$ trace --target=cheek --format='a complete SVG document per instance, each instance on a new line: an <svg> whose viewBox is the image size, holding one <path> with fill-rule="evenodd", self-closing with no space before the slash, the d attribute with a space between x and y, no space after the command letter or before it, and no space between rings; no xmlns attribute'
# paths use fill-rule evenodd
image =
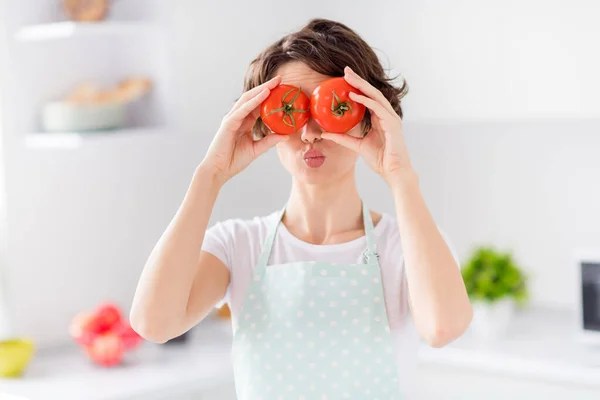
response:
<svg viewBox="0 0 600 400"><path fill-rule="evenodd" d="M288 141L280 143L276 146L277 152L280 160L284 165L288 165L293 162L296 157L299 150L297 144L293 143L294 139L290 138Z"/></svg>
<svg viewBox="0 0 600 400"><path fill-rule="evenodd" d="M363 135L363 123L361 123L348 132L346 134L357 138L361 138Z"/></svg>
<svg viewBox="0 0 600 400"><path fill-rule="evenodd" d="M327 148L327 153L329 154L330 160L334 162L337 167L341 167L344 165L349 165L355 163L358 157L357 153L343 146L337 144L333 144Z"/></svg>
<svg viewBox="0 0 600 400"><path fill-rule="evenodd" d="M340 155L339 153L340 161L341 163L349 165L353 164L357 161L358 157L357 153L351 150L344 147L344 148L340 150Z"/></svg>

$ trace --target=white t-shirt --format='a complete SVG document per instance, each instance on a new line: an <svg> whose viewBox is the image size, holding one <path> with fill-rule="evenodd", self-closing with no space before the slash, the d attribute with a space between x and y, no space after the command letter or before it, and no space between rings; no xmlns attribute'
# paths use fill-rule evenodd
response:
<svg viewBox="0 0 600 400"><path fill-rule="evenodd" d="M397 220L389 214L382 213L382 217L375 227L373 232L375 237L381 270L385 304L391 331L394 337L401 386L407 394L412 391L410 387L420 341L419 336L414 326L410 313L407 294L407 283L404 266L403 253ZM279 212L275 211L269 215L245 219L232 218L215 224L208 229L201 249L209 252L221 260L230 269L230 282L225 296L217 306L227 303L231 310L233 323L236 324L260 254L262 245L270 229L278 222ZM268 265L300 261L318 261L353 264L364 263L363 253L367 246L366 235L348 242L338 244L320 245L307 243L292 235L283 224L279 225ZM441 233L458 263L458 258L446 234L438 227Z"/></svg>

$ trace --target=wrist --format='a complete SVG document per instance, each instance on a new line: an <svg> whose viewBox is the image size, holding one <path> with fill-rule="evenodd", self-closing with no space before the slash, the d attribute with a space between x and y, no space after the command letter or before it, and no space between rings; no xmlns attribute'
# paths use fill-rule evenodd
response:
<svg viewBox="0 0 600 400"><path fill-rule="evenodd" d="M393 172L386 176L385 180L388 185L394 194L403 194L409 191L419 190L419 178L417 173L411 167L406 169L398 170Z"/></svg>
<svg viewBox="0 0 600 400"><path fill-rule="evenodd" d="M219 190L223 187L228 180L221 171L211 166L203 164L201 164L195 169L193 180L202 183L202 185L209 185L211 189Z"/></svg>

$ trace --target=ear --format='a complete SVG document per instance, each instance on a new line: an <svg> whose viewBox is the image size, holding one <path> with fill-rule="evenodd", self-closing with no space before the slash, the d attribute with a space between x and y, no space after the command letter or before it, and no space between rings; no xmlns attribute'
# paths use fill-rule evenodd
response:
<svg viewBox="0 0 600 400"><path fill-rule="evenodd" d="M259 116L257 120L256 120L252 129L252 134L253 140L259 140L272 133L262 121L262 120Z"/></svg>
<svg viewBox="0 0 600 400"><path fill-rule="evenodd" d="M365 137L372 129L372 125L371 114L368 108L365 110L365 114L361 122L362 136L363 137Z"/></svg>

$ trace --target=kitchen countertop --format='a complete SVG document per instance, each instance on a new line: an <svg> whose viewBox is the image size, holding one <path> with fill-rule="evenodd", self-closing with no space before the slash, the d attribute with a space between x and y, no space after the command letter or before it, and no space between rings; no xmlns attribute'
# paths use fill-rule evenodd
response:
<svg viewBox="0 0 600 400"><path fill-rule="evenodd" d="M233 376L230 359L231 331L229 322L206 321L194 328L188 343L163 345L146 342L135 352L128 354L124 365L114 368L104 368L93 365L75 346L60 350L41 350L32 361L22 379L0 379L0 400L13 400L8 395L19 396L28 400L56 399L65 400L119 400L146 394L167 393L173 389L195 391L207 390L218 385L232 383ZM436 349L424 346L420 349L419 363L474 369L481 372L502 373L521 378L537 379L600 387L600 348L582 344L575 340L574 319L568 312L539 309L531 309L517 314L509 331L503 339L488 343L477 342L470 332L444 348Z"/></svg>
<svg viewBox="0 0 600 400"><path fill-rule="evenodd" d="M16 396L15 400L118 400L164 392L169 393L174 389L190 392L207 390L225 383L232 382L233 376L230 359L231 335L231 326L229 321L204 321L190 331L190 339L184 343L158 344L144 341L140 348L126 355L123 365L111 368L96 366L75 345L60 349L42 349L35 355L22 379L0 379L0 400L11 400Z"/></svg>
<svg viewBox="0 0 600 400"><path fill-rule="evenodd" d="M463 336L444 348L437 348L424 347L420 349L419 360L425 364L432 363L446 366L467 368L483 372L510 375L520 378L541 380L596 387L600 390L600 338L597 345L586 344L579 340L575 315L569 311L539 308L518 311L505 336L499 339L487 343L476 339L471 331L467 331Z"/></svg>

